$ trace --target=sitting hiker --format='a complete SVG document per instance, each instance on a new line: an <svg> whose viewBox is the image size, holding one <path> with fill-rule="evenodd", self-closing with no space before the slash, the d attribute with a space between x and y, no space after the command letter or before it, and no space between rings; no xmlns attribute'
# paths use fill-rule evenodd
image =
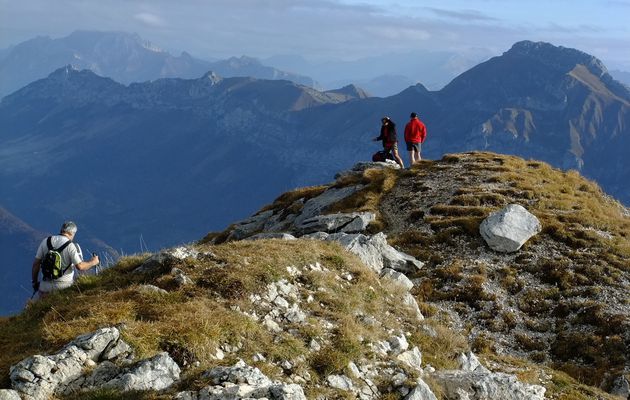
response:
<svg viewBox="0 0 630 400"><path fill-rule="evenodd" d="M68 221L62 225L59 235L55 235L48 237L42 241L38 248L35 258L32 265L32 286L35 294L36 293L35 299L42 298L52 291L64 289L72 285L74 278L74 267L81 271L87 270L99 264L99 259L96 254L90 261L84 261L80 247L73 240L77 230L77 226L74 222ZM40 285L39 276L41 270L43 279Z"/></svg>
<svg viewBox="0 0 630 400"><path fill-rule="evenodd" d="M380 120L382 124L379 136L373 139L375 141L382 141L384 150L387 152L391 151L395 160L400 166L401 168L405 168L402 160L398 153L397 138L395 123L388 117L384 117Z"/></svg>

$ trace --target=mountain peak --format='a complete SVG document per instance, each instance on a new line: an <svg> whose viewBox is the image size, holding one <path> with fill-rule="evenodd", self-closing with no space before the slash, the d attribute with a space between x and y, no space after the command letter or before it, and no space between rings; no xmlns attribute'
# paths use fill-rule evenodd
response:
<svg viewBox="0 0 630 400"><path fill-rule="evenodd" d="M603 63L595 57L589 54L573 48L569 48L561 46L556 46L546 42L536 42L526 40L515 43L503 56L523 56L530 57L549 65L568 71L572 70L576 65L581 64L588 68L590 72L600 77L607 74L607 70Z"/></svg>
<svg viewBox="0 0 630 400"><path fill-rule="evenodd" d="M354 84L350 84L341 88L327 91L326 93L336 94L345 96L348 98L361 99L370 97L372 96L363 89L359 87Z"/></svg>

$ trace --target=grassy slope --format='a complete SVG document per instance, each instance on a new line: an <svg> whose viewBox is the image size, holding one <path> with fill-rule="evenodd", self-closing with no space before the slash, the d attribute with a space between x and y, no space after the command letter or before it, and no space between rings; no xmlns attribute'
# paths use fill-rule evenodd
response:
<svg viewBox="0 0 630 400"><path fill-rule="evenodd" d="M425 162L409 171L367 171L362 175L340 179L336 186L366 183L368 187L328 211L374 210L379 216L371 230L386 229L393 244L428 263L418 278L422 281L415 293L438 336L433 337L417 327L401 307L396 289L381 286L376 276L335 244L310 241L283 242L279 241L240 242L217 245L199 244L199 250L212 252L214 256L173 265L185 271L197 284L177 289L167 270L148 275L130 273L146 256L128 257L101 276L83 278L77 286L39 302L16 317L0 320L0 370L8 371L8 367L29 354L53 352L79 334L107 325L124 326L123 335L140 356L149 356L163 349L178 349L179 356L200 362L200 366L185 371L182 386L201 387L200 372L214 365L233 363L238 357L250 361L253 354L262 353L272 363L305 355L300 368L311 373L315 380L307 386L307 394L341 395L315 385L325 374L342 371L349 360L371 356L359 340L385 338L388 334L382 329L390 324L412 333L410 342L421 347L424 361L440 369L455 367L454 356L468 347L465 338L443 326L451 320L441 310L445 301L465 312L474 308L480 297L491 295L483 283L497 281L501 290L516 294L526 291L520 276L523 270L555 287L549 302L557 309L574 293L588 295L589 291L628 276L628 217L620 218L615 203L603 197L597 187L574 173L563 174L541 163L524 161L517 158L480 153L449 156L438 162ZM480 220L491 211L510 202L522 203L543 221L544 231L517 255L510 258L510 265L493 272L455 257L472 249L473 256L485 252L477 231ZM282 279L300 283L318 299L309 309L309 325L298 327L293 336L283 332L280 340L234 308L251 311L256 309L248 295L264 291L264 285ZM495 355L490 337L476 335L473 345L493 368L518 374L525 381L545 384L549 397L565 399L609 398L604 392L577 383L572 377L524 358ZM299 206L296 199L316 196L326 187L315 187L284 194L266 209L288 209ZM286 266L300 267L319 262L335 273L323 274L307 272L298 279L287 272ZM523 310L525 317L511 320L508 314L501 313L503 331L537 320ZM240 344L242 349L220 361L210 357L221 344ZM364 325L352 315L359 311L385 318L377 327ZM168 295L142 294L137 287L148 282L170 290ZM314 354L307 350L311 337L326 336L326 351ZM272 378L283 379L281 369L261 362L259 367ZM605 319L594 312L584 323L596 329ZM335 330L326 334L317 323L321 318L335 323ZM345 283L334 277L343 271L352 273L353 281ZM572 262L544 264L551 254ZM568 363L555 365L579 377ZM116 394L93 395L93 398L121 398ZM575 260L594 260L595 269ZM426 186L439 176L444 185ZM8 374L2 376L2 386L8 386ZM152 398L156 395L136 394L137 398ZM470 326L464 326L463 334L474 332ZM554 252L538 252L540 245ZM492 326L481 319L484 331ZM603 231L613 236L604 240Z"/></svg>

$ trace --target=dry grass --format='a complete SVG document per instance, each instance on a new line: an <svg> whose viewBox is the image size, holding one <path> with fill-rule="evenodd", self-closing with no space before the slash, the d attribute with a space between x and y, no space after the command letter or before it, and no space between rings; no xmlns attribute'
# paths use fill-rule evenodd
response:
<svg viewBox="0 0 630 400"><path fill-rule="evenodd" d="M212 251L213 256L181 261L156 271L142 274L131 272L147 257L135 256L122 259L117 265L99 276L82 278L74 287L57 293L32 305L22 314L0 321L0 369L4 371L27 355L52 353L77 336L104 326L122 326L123 338L132 345L138 357L149 357L160 351L176 351L191 360L199 361L200 367L185 370L182 385L202 385L196 379L202 371L219 364L232 364L239 358L250 361L255 353L261 353L270 361L277 363L304 357L305 363L296 367L310 372L314 383L327 374L343 372L350 360L371 357L367 343L389 338L392 334L385 329L393 325L404 331L416 332L417 324L411 312L400 306L403 293L394 285L384 284L354 256L346 252L338 245L330 242L265 240L253 242L233 242L216 246L198 245L198 251ZM301 296L312 295L315 301L309 303L302 301L300 306L308 315L307 324L287 326L284 332L274 334L236 308L265 315L265 307L250 300L249 295L266 293L266 285L282 279L299 286ZM443 357L452 357L466 342L461 338L450 339L445 329L438 338L427 338L416 334L418 344L431 343L441 352L433 357L437 366L447 364ZM169 285L171 267L181 268L196 284L179 288L171 287L168 294L145 293L138 290L139 285L148 283L164 287ZM213 358L217 348L224 344L239 345L238 353L226 353L226 358L220 361ZM105 390L87 393L84 398L99 399L117 399L119 395ZM282 371L260 362L259 367L273 379L282 378ZM317 338L324 348L318 352L309 352L308 345L312 338ZM135 393L126 398L151 399L157 395ZM300 268L319 263L328 270L320 271ZM364 322L363 316L377 315L378 324ZM304 271L295 277L287 270L290 265ZM322 319L334 325L334 329L328 331L321 326ZM3 386L9 386L8 375L3 375ZM349 274L352 280L340 279L341 274ZM424 355L431 357L431 350L427 349ZM312 386L306 390L314 393Z"/></svg>

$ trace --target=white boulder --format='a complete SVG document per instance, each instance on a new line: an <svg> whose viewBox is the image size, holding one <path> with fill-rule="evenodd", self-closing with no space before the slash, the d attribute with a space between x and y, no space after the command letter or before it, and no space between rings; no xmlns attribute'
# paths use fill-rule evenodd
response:
<svg viewBox="0 0 630 400"><path fill-rule="evenodd" d="M541 231L541 224L537 218L523 207L516 204L510 204L501 210L491 214L480 224L480 233L486 242L493 250L501 252L515 252L520 249L523 244L533 236Z"/></svg>

